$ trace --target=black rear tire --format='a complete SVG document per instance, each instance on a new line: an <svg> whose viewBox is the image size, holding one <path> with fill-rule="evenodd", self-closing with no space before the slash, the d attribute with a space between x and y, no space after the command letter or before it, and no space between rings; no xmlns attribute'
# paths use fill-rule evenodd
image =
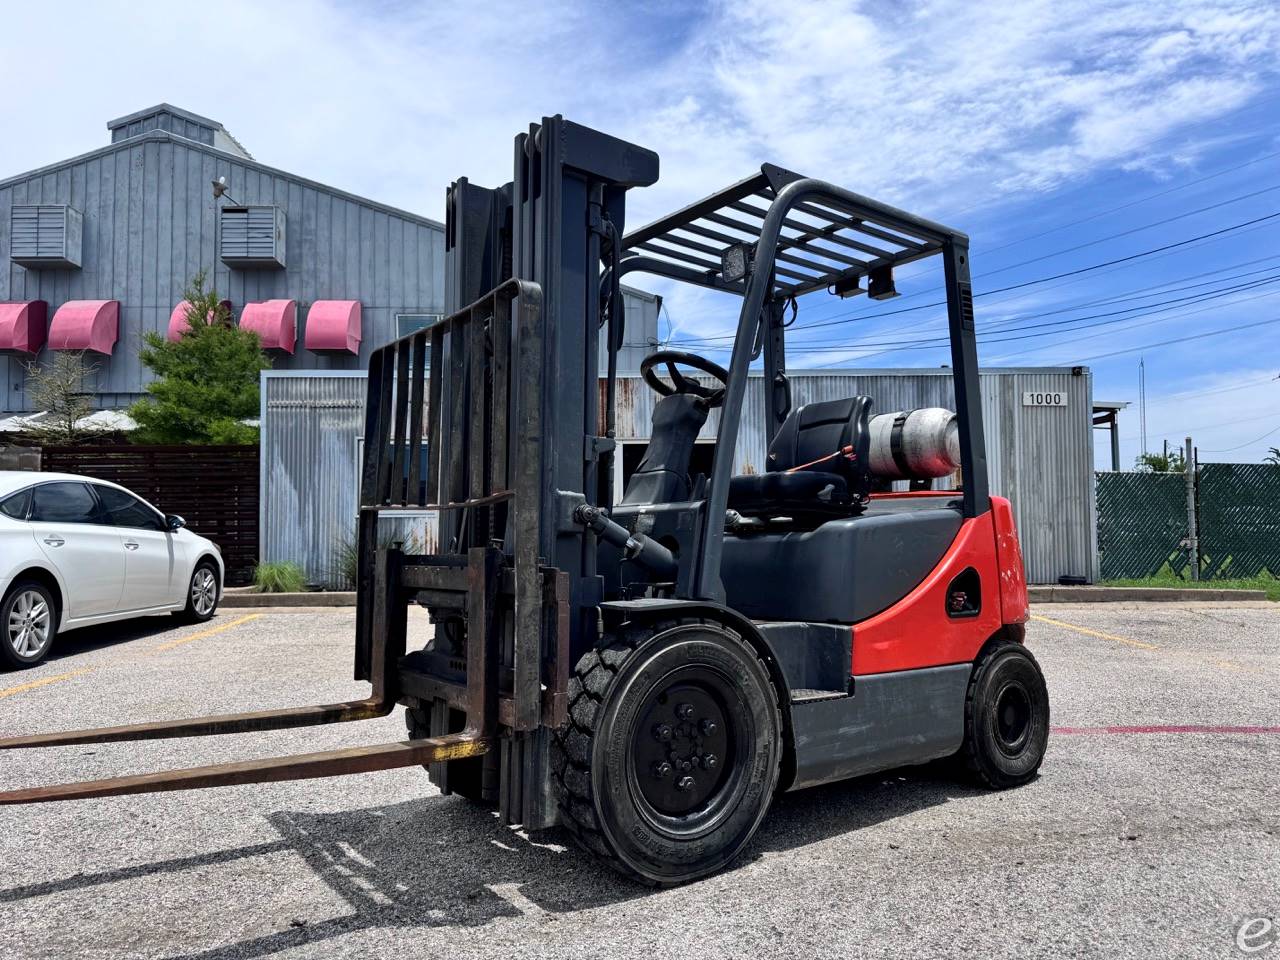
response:
<svg viewBox="0 0 1280 960"><path fill-rule="evenodd" d="M747 845L766 814L777 785L783 752L781 716L776 691L759 656L739 635L719 623L698 619L683 619L624 629L606 637L579 661L569 685L570 721L555 734L553 762L562 822L586 850L627 877L653 886L674 886L725 868Z"/></svg>
<svg viewBox="0 0 1280 960"><path fill-rule="evenodd" d="M1032 654L1020 643L1003 641L986 648L974 665L965 704L965 739L959 755L971 777L991 789L1005 789L1027 783L1035 777L1045 755L1049 733L1050 711L1048 692L1042 671Z"/></svg>

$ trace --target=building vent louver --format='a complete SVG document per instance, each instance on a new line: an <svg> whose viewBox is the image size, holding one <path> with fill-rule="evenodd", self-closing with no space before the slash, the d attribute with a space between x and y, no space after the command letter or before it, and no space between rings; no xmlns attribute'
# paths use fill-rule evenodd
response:
<svg viewBox="0 0 1280 960"><path fill-rule="evenodd" d="M279 269L285 267L285 214L279 207L262 205L258 206L225 206L220 209L219 246L221 260L229 266L244 269Z"/></svg>
<svg viewBox="0 0 1280 960"><path fill-rule="evenodd" d="M65 204L14 204L11 209L10 234L10 257L12 261L29 269L78 269L81 265L83 218L81 212Z"/></svg>

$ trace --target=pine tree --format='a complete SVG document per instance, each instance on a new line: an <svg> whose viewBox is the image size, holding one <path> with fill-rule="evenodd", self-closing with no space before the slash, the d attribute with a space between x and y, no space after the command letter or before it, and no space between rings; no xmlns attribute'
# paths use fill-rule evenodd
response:
<svg viewBox="0 0 1280 960"><path fill-rule="evenodd" d="M206 289L204 272L194 277L185 294L189 329L175 342L155 333L146 333L140 359L157 377L146 387L149 396L135 403L128 412L138 425L130 440L139 443L172 444L256 444L259 430L243 422L259 415L259 373L271 366L257 334L234 325L215 288Z"/></svg>

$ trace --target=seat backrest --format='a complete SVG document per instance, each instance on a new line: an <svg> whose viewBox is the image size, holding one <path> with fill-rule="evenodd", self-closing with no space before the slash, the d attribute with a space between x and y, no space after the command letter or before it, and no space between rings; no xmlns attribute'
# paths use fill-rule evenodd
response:
<svg viewBox="0 0 1280 960"><path fill-rule="evenodd" d="M781 426L768 451L767 470L771 472L808 469L816 471L840 474L849 481L852 488L863 490L867 482L869 443L868 418L872 403L871 397L856 396L850 398L806 404L792 411Z"/></svg>
<svg viewBox="0 0 1280 960"><path fill-rule="evenodd" d="M671 503L688 500L691 494L689 468L698 434L708 418L709 409L703 400L690 394L676 394L660 398L654 407L649 445L644 457L629 480L621 504Z"/></svg>

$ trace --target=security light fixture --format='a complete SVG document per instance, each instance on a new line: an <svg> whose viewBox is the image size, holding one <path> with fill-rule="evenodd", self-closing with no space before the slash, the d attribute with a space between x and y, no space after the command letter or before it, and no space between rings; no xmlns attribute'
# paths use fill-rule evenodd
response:
<svg viewBox="0 0 1280 960"><path fill-rule="evenodd" d="M725 248L721 254L721 275L724 282L729 283L745 279L751 270L754 253L754 245L743 243L736 243Z"/></svg>
<svg viewBox="0 0 1280 960"><path fill-rule="evenodd" d="M889 264L881 267L873 268L868 274L868 295L871 300L885 300L893 298L899 295L895 287L892 268Z"/></svg>
<svg viewBox="0 0 1280 960"><path fill-rule="evenodd" d="M227 193L228 184L225 176L220 176L216 179L211 181L213 198L217 200L225 195L232 204L237 206L235 199Z"/></svg>

